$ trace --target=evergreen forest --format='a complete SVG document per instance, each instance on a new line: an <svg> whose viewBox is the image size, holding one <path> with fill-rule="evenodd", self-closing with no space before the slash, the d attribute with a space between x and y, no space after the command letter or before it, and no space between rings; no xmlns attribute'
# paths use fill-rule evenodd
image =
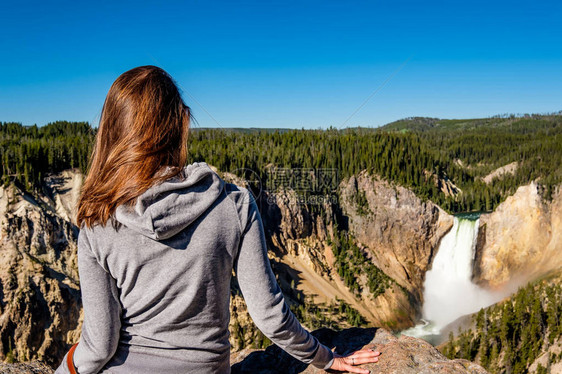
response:
<svg viewBox="0 0 562 374"><path fill-rule="evenodd" d="M562 114L511 116L464 120L443 120L428 118L411 118L398 121L379 128L358 128L315 130L214 129L192 128L189 140L190 161L204 161L224 172L233 172L245 178L249 172L259 177L262 188L269 188L280 174L270 172L276 168L300 170L330 170L331 183L319 183L316 179L302 194L323 194L334 191L340 181L364 170L411 189L421 198L431 200L450 213L478 211L491 211L520 186L534 181L538 183L547 199L562 181ZM88 162L97 129L86 122L59 121L41 126L23 126L19 123L0 122L0 156L2 160L0 175L3 183L15 182L31 192L41 187L41 180L46 174L76 167L87 173ZM514 172L501 174L487 183L482 179L496 169L511 163L517 164ZM456 187L451 194L441 187L449 183Z"/></svg>

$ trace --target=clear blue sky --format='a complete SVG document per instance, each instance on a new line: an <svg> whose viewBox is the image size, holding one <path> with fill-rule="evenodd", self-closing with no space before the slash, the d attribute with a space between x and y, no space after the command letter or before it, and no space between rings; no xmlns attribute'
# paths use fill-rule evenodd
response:
<svg viewBox="0 0 562 374"><path fill-rule="evenodd" d="M106 92L119 74L135 66L151 64L164 68L177 80L200 126L245 127L298 127L313 128L342 125L388 77L394 75L344 126L376 126L407 116L428 116L446 118L484 117L502 113L542 113L562 110L562 4L557 1L306 1L195 1L131 2L17 2L3 3L0 19L0 120L42 125L55 120L83 120L97 124Z"/></svg>

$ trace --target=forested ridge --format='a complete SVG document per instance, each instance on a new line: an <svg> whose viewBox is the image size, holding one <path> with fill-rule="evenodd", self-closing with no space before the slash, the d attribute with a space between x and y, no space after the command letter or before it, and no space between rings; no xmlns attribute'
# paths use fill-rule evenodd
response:
<svg viewBox="0 0 562 374"><path fill-rule="evenodd" d="M517 187L535 180L543 187L545 196L549 197L553 186L562 183L562 115L552 115L462 120L443 120L428 118L412 118L395 122L378 129L363 128L315 130L205 129L193 129L189 139L190 161L205 161L221 170L244 174L251 170L258 175L264 188L269 187L272 167L300 169L324 169L335 170L335 182L365 170L411 189L423 199L430 199L451 213L471 211L491 211L506 197L515 192ZM30 191L41 186L40 182L46 174L70 168L79 168L85 173L96 130L85 122L60 121L41 126L25 127L18 123L0 123L0 135L2 167L0 171L3 182L15 181ZM495 169L516 161L517 167L514 173L506 173L487 184L481 179ZM437 183L448 180L462 191L455 195L445 194ZM305 194L324 194L332 191L333 183L301 191Z"/></svg>
<svg viewBox="0 0 562 374"><path fill-rule="evenodd" d="M477 362L486 368L492 373L509 373L516 374L527 373L531 364L551 347L562 344L562 275L558 273L547 278L536 281L525 286L507 300L482 310L473 316L473 328L464 331L460 331L455 338L452 333L447 344L441 349L448 358L462 358ZM544 363L537 364L537 374L550 372L550 366L562 360L562 353L548 352Z"/></svg>
<svg viewBox="0 0 562 374"><path fill-rule="evenodd" d="M40 188L42 179L48 174L72 168L79 168L83 173L87 170L88 159L92 149L95 131L87 122L78 122L58 121L41 127L35 126L24 127L19 123L8 122L0 123L0 157L2 161L1 177L4 184L14 181L31 191L36 188Z"/></svg>
<svg viewBox="0 0 562 374"><path fill-rule="evenodd" d="M516 187L537 179L541 185L545 187L545 195L549 198L553 187L562 182L562 117L562 113L547 115L527 115L520 117L512 115L482 119L458 120L442 120L431 118L412 118L398 121L385 126L380 130L403 133L408 132L417 134L429 147L438 152L440 160L449 160L446 172L457 185L476 194L481 191L490 190L484 194L504 197L513 193ZM507 174L501 178L495 179L488 188L482 186L481 178L497 168L517 161L517 168L514 174ZM459 174L454 164L468 172Z"/></svg>

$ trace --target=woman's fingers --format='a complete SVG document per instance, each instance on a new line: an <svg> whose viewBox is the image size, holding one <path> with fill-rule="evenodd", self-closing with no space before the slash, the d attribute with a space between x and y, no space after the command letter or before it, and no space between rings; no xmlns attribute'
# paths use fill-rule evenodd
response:
<svg viewBox="0 0 562 374"><path fill-rule="evenodd" d="M330 369L347 372L365 374L369 374L370 372L369 370L348 364L344 360L344 358L335 358L334 363Z"/></svg>
<svg viewBox="0 0 562 374"><path fill-rule="evenodd" d="M345 361L349 364L353 365L356 364L374 362L379 361L374 359L380 356L380 352L376 351L372 349L362 349L364 350L357 351L345 357Z"/></svg>
<svg viewBox="0 0 562 374"><path fill-rule="evenodd" d="M362 349L344 357L338 357L334 360L334 364L332 365L331 369L342 371L347 371L353 373L368 374L369 370L357 367L355 366L368 363L377 363L381 352L376 351L372 349Z"/></svg>
<svg viewBox="0 0 562 374"><path fill-rule="evenodd" d="M368 363L373 363L378 362L378 356L381 354L378 352L368 352L370 353L365 352L360 354L355 354L345 357L344 360L346 364L353 365L358 365Z"/></svg>
<svg viewBox="0 0 562 374"><path fill-rule="evenodd" d="M347 356L348 357L353 357L357 358L362 357L376 357L380 355L380 352L376 351L372 349L364 349L357 351Z"/></svg>
<svg viewBox="0 0 562 374"><path fill-rule="evenodd" d="M363 368L345 364L342 369L339 370L346 371L352 373L366 374L370 374L370 371L366 369L361 369Z"/></svg>
<svg viewBox="0 0 562 374"><path fill-rule="evenodd" d="M374 363L378 362L378 356L376 356L370 355L372 356L368 356L356 357L346 358L345 362L350 365L359 365L369 363Z"/></svg>

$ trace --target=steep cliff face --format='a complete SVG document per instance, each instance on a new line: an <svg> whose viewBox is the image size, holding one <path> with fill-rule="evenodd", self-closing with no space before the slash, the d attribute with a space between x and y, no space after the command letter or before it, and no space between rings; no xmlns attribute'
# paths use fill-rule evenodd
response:
<svg viewBox="0 0 562 374"><path fill-rule="evenodd" d="M55 364L68 348L68 343L78 339L81 322L81 307L76 264L76 227L58 214L71 214L62 203L65 199L60 198L60 192L67 193L67 188L75 173L64 173L57 181L52 180L46 183L47 193L36 199L13 186L0 189L0 289L1 293L0 308L0 353L3 359L19 361L33 359L40 359L50 364Z"/></svg>
<svg viewBox="0 0 562 374"><path fill-rule="evenodd" d="M262 212L273 255L289 269L288 280L296 283L296 288L313 298L317 302L329 302L336 298L343 300L357 310L374 326L388 326L394 329L400 329L413 325L421 310L424 275L430 265L440 239L452 226L453 218L431 202L423 202L406 188L396 186L363 172L358 175L342 182L338 189L339 200L337 204L323 203L317 210L300 203L297 195L293 190L268 195L263 199ZM355 274L356 280L361 286L360 294L349 289L338 272L334 244L330 239L341 229L347 230L355 243L365 255L365 261L373 264L394 280L385 291L373 298L366 285L369 274Z"/></svg>
<svg viewBox="0 0 562 374"><path fill-rule="evenodd" d="M493 287L502 287L513 282L521 284L562 266L562 188L558 187L550 200L545 199L540 188L536 183L525 186L519 187L515 194L507 198L493 213L481 215L474 274L476 282Z"/></svg>
<svg viewBox="0 0 562 374"><path fill-rule="evenodd" d="M373 300L365 286L360 294L355 293L347 287L338 272L333 251L334 244L329 241L334 235L334 223L332 204L324 204L316 210L322 211L323 215L309 211L310 207L299 203L297 195L293 190L274 194L268 194L262 206L262 212L269 242L270 255L275 272L279 275L279 282L288 295L302 295L316 304L346 304L358 311L367 322L373 325L386 325L399 319L407 319L405 323L410 324L410 307L407 296L394 283L388 291ZM349 322L344 320L339 322L340 327L350 326ZM364 276L359 276L358 281L364 281Z"/></svg>
<svg viewBox="0 0 562 374"><path fill-rule="evenodd" d="M349 219L349 228L357 240L371 253L373 262L413 295L418 305L421 305L425 273L428 269L437 250L440 240L453 224L453 217L429 201L423 202L411 191L399 186L394 186L383 180L363 172L341 184L341 205L345 214Z"/></svg>

